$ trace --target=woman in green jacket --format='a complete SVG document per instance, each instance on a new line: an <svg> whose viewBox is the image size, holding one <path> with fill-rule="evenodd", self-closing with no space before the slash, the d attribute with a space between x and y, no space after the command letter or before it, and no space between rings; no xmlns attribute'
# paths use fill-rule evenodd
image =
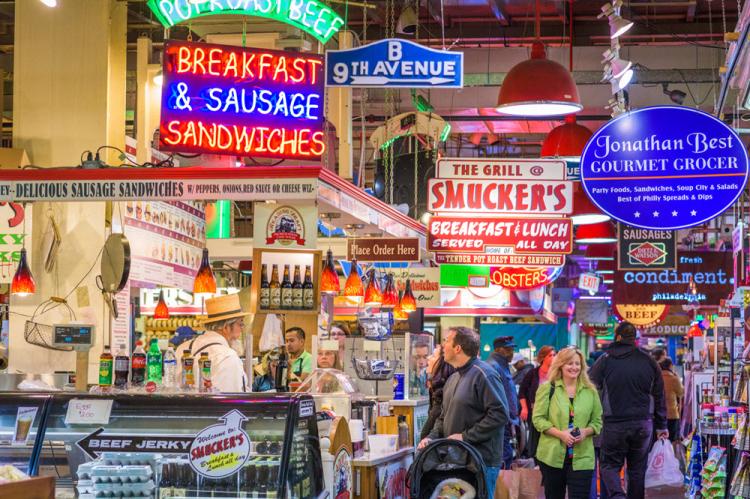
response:
<svg viewBox="0 0 750 499"><path fill-rule="evenodd" d="M586 365L582 353L576 347L569 347L560 351L555 358L549 372L549 381L541 385L537 391L532 420L534 425L541 435L536 454L542 472L546 499L565 499L567 490L569 499L588 498L595 464L593 436L602 430L602 409L598 393L584 369Z"/></svg>

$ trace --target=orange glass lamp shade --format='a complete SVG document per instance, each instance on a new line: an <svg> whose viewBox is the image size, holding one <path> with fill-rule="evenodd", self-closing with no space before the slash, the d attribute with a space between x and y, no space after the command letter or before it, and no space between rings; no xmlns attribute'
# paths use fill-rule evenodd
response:
<svg viewBox="0 0 750 499"><path fill-rule="evenodd" d="M22 248L20 254L18 266L11 283L11 294L18 296L27 296L35 293L36 289L36 285L27 262L27 253L25 248Z"/></svg>
<svg viewBox="0 0 750 499"><path fill-rule="evenodd" d="M402 308L401 309L401 304L403 293L399 293L397 305L393 308L393 316L394 320L408 320L408 313L404 312Z"/></svg>
<svg viewBox="0 0 750 499"><path fill-rule="evenodd" d="M573 225L589 225L608 221L612 218L600 210L590 199L578 182L574 188L573 211L571 218Z"/></svg>
<svg viewBox="0 0 750 499"><path fill-rule="evenodd" d="M160 291L159 299L154 311L153 319L169 319L170 315L169 310L164 298L163 290Z"/></svg>
<svg viewBox="0 0 750 499"><path fill-rule="evenodd" d="M570 161L580 161L580 157L588 141L593 134L587 127L577 124L575 115L567 115L565 118L565 123L552 129L542 144L541 153L541 157L552 157L564 159Z"/></svg>
<svg viewBox="0 0 750 499"><path fill-rule="evenodd" d="M617 240L613 224L609 222L603 222L601 223L578 226L574 240L575 243L580 244L602 244L615 243Z"/></svg>
<svg viewBox="0 0 750 499"><path fill-rule="evenodd" d="M358 266L356 258L351 260L351 269L344 288L344 296L353 297L363 297L365 293L364 287L358 271Z"/></svg>
<svg viewBox="0 0 750 499"><path fill-rule="evenodd" d="M193 292L194 294L205 293L215 294L217 289L216 280L209 262L209 253L207 248L203 248L201 263L195 278Z"/></svg>
<svg viewBox="0 0 750 499"><path fill-rule="evenodd" d="M366 305L381 305L383 302L383 294L381 290L380 286L375 275L375 270L370 270L367 288L366 288L364 301Z"/></svg>
<svg viewBox="0 0 750 499"><path fill-rule="evenodd" d="M410 280L407 279L403 296L400 301L400 305L402 310L406 313L414 312L417 308L417 303L412 291L411 286Z"/></svg>
<svg viewBox="0 0 750 499"><path fill-rule="evenodd" d="M615 258L616 244L591 244L586 249L584 256L587 260L608 261L614 261Z"/></svg>
<svg viewBox="0 0 750 499"><path fill-rule="evenodd" d="M531 58L516 65L509 71L500 89L496 110L501 113L518 116L558 116L578 112L583 108L575 82L570 72L562 65L546 58L546 52L543 43L537 41L532 45Z"/></svg>
<svg viewBox="0 0 750 499"><path fill-rule="evenodd" d="M340 291L340 282L334 266L332 250L331 252L330 248L327 252L321 275L320 289L321 293L334 294L338 294Z"/></svg>
<svg viewBox="0 0 750 499"><path fill-rule="evenodd" d="M386 285L385 289L383 293L383 298L382 307L389 308L393 308L397 306L399 302L399 296L397 292L396 287L394 283L393 274L389 274L387 278Z"/></svg>

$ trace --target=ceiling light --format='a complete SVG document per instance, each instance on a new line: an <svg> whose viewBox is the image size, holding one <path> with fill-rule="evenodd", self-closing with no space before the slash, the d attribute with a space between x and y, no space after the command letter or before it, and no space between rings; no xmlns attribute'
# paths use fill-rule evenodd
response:
<svg viewBox="0 0 750 499"><path fill-rule="evenodd" d="M614 280L612 279L603 279L602 283L605 284L614 284Z"/></svg>
<svg viewBox="0 0 750 499"><path fill-rule="evenodd" d="M565 67L558 63L547 59L544 45L537 41L532 45L531 58L515 65L508 73L500 89L496 110L501 113L518 116L558 116L578 112L583 108L576 85L571 74Z"/></svg>
<svg viewBox="0 0 750 499"><path fill-rule="evenodd" d="M620 77L614 77L608 70L606 74L605 72L605 77L603 81L608 81L611 83L612 93L613 94L623 91L631 81L634 75L634 70L631 68L624 71Z"/></svg>
<svg viewBox="0 0 750 499"><path fill-rule="evenodd" d="M589 225L608 221L611 217L607 214L603 213L589 198L578 182L574 187L573 206L573 212L570 217L573 225Z"/></svg>
<svg viewBox="0 0 750 499"><path fill-rule="evenodd" d="M204 293L211 294L215 294L217 290L216 280L209 261L209 252L207 248L204 248L202 252L202 259L198 270L194 279L193 290L194 295Z"/></svg>
<svg viewBox="0 0 750 499"><path fill-rule="evenodd" d="M158 302L154 310L153 319L161 320L170 318L170 314L169 309L164 298L163 288L162 290L161 288Z"/></svg>
<svg viewBox="0 0 750 499"><path fill-rule="evenodd" d="M364 287L360 277L356 258L353 258L351 262L351 267L349 275L345 283L344 290L344 296L353 297L364 297Z"/></svg>
<svg viewBox="0 0 750 499"><path fill-rule="evenodd" d="M604 69L607 70L612 74L613 78L621 78L626 71L630 70L632 66L632 62L615 57L609 63Z"/></svg>
<svg viewBox="0 0 750 499"><path fill-rule="evenodd" d="M10 290L12 295L19 296L27 296L35 293L36 287L34 279L27 262L27 252L25 248L22 248L21 250L17 269L12 280Z"/></svg>
<svg viewBox="0 0 750 499"><path fill-rule="evenodd" d="M411 5L402 10L397 22L396 32L400 34L413 35L416 33L418 24L418 17L416 11Z"/></svg>
<svg viewBox="0 0 750 499"><path fill-rule="evenodd" d="M662 83L663 93L668 96L673 103L679 105L683 105L684 101L686 97L686 93L680 90L674 89L676 90L668 90L668 83Z"/></svg>
<svg viewBox="0 0 750 499"><path fill-rule="evenodd" d="M584 256L587 260L597 261L601 262L606 261L614 261L616 248L616 244L592 244L587 247Z"/></svg>
<svg viewBox="0 0 750 499"><path fill-rule="evenodd" d="M40 0L42 3L48 7L49 7L53 8L57 6L57 0Z"/></svg>
<svg viewBox="0 0 750 499"><path fill-rule="evenodd" d="M411 279L407 279L406 281L404 294L401 297L399 304L401 309L405 312L408 313L416 311L417 307L417 303L412 291L410 280Z"/></svg>
<svg viewBox="0 0 750 499"><path fill-rule="evenodd" d="M616 242L617 240L613 224L609 222L603 222L601 223L584 225L578 226L575 236L574 241L577 244L603 244Z"/></svg>
<svg viewBox="0 0 750 499"><path fill-rule="evenodd" d="M427 225L432 217L432 213L430 212L424 212L420 218L420 221L425 225Z"/></svg>
<svg viewBox="0 0 750 499"><path fill-rule="evenodd" d="M152 81L155 86L161 87L163 84L163 75L162 71L160 71L153 77Z"/></svg>
<svg viewBox="0 0 750 499"><path fill-rule="evenodd" d="M372 269L369 272L368 284L365 291L364 298L365 304L369 306L381 305L383 301L383 294L374 271L376 270Z"/></svg>
<svg viewBox="0 0 750 499"><path fill-rule="evenodd" d="M633 26L634 22L624 19L618 15L613 15L609 17L610 31L610 39L618 38L626 32Z"/></svg>
<svg viewBox="0 0 750 499"><path fill-rule="evenodd" d="M340 284L338 276L335 269L332 252L329 248L326 255L326 258L323 265L323 269L321 274L320 287L320 292L328 294L338 294L340 291Z"/></svg>
<svg viewBox="0 0 750 499"><path fill-rule="evenodd" d="M484 134L480 132L475 132L470 136L469 140L473 145L478 147L481 143Z"/></svg>
<svg viewBox="0 0 750 499"><path fill-rule="evenodd" d="M543 142L541 149L541 157L552 157L575 161L579 161L584 148L592 134L591 130L583 126L576 123L575 115L569 115L565 117L565 123L551 130Z"/></svg>

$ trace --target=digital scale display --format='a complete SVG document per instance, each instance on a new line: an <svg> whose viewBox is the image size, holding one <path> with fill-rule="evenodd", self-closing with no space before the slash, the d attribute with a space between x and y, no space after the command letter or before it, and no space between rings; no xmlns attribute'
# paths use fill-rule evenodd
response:
<svg viewBox="0 0 750 499"><path fill-rule="evenodd" d="M54 343L58 346L70 346L74 347L87 346L92 346L94 325L78 324L66 324L64 325L54 325Z"/></svg>

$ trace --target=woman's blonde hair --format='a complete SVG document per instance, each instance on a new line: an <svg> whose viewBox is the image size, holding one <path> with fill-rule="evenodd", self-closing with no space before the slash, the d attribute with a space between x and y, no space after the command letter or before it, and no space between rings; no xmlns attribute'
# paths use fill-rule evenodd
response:
<svg viewBox="0 0 750 499"><path fill-rule="evenodd" d="M577 356L580 362L581 370L578 377L578 382L591 389L596 390L587 373L587 365L581 351L575 347L566 347L559 351L552 362L548 375L548 379L551 381L555 381L562 378L562 367L573 360Z"/></svg>

